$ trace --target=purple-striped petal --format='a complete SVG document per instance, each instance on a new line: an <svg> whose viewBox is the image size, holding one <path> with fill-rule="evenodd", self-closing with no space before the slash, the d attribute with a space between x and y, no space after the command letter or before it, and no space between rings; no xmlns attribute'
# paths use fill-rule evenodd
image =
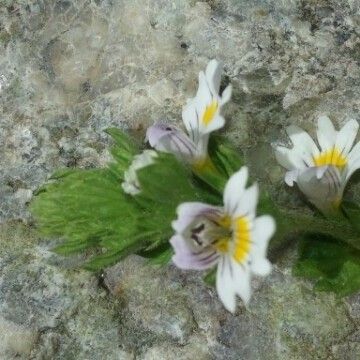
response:
<svg viewBox="0 0 360 360"><path fill-rule="evenodd" d="M343 181L339 170L334 166L323 166L321 167L311 167L305 170L301 171L296 180L299 188L306 196L310 202L311 202L321 211L325 212L332 208L342 196L343 186Z"/></svg>
<svg viewBox="0 0 360 360"><path fill-rule="evenodd" d="M187 202L179 205L177 211L178 218L172 222L172 226L175 231L179 233L184 232L191 223L193 223L195 219L202 216L205 217L212 217L210 218L218 217L221 210L219 207L212 206L204 203L198 202Z"/></svg>
<svg viewBox="0 0 360 360"><path fill-rule="evenodd" d="M147 130L146 137L152 147L159 151L171 153L175 155L183 158L187 158L192 159L195 155L196 147L192 140L181 130L173 125L165 124L158 123L149 127Z"/></svg>
<svg viewBox="0 0 360 360"><path fill-rule="evenodd" d="M190 242L191 240L186 239L180 235L175 235L170 239L170 243L173 248L175 253L172 259L174 264L178 267L185 270L202 270L207 269L213 267L217 263L219 258L219 254L214 249L210 247L206 247L194 252Z"/></svg>

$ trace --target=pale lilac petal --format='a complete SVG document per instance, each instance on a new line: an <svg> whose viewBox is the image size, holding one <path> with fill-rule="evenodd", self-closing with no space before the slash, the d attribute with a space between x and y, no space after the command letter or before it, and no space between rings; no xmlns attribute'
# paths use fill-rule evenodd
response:
<svg viewBox="0 0 360 360"><path fill-rule="evenodd" d="M197 252L195 252L189 245L188 240L180 235L175 235L170 239L170 243L173 248L175 253L172 258L173 263L178 267L185 270L202 270L207 269L213 267L217 263L219 258L219 254L212 248L208 247L204 248Z"/></svg>
<svg viewBox="0 0 360 360"><path fill-rule="evenodd" d="M331 166L325 166L321 167L312 167L305 170L298 176L297 183L299 188L309 200L311 202L322 211L326 211L331 208L336 201L342 197L342 193L343 187L342 178L337 167Z"/></svg>
<svg viewBox="0 0 360 360"><path fill-rule="evenodd" d="M147 129L146 138L149 142L152 147L159 151L165 152L172 153L176 155L188 158L192 158L194 155L196 150L195 145L187 135L182 131L176 127L171 125L159 123L151 126Z"/></svg>
<svg viewBox="0 0 360 360"><path fill-rule="evenodd" d="M212 206L204 203L198 202L188 202L178 205L177 212L178 218L172 222L172 227L176 232L181 233L198 217L203 216L208 216L210 215L215 216L220 213L221 209L218 207Z"/></svg>

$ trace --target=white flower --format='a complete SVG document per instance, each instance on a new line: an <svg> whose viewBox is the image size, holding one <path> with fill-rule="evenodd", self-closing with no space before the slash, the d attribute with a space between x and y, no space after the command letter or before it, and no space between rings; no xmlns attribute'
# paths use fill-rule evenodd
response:
<svg viewBox="0 0 360 360"><path fill-rule="evenodd" d="M264 276L271 272L271 265L266 258L266 252L269 240L275 231L275 223L272 217L267 215L256 217L256 209L258 198L258 186L255 184L246 189L248 171L247 167L242 167L238 172L231 176L226 185L224 192L224 207L216 207L201 203L191 202L182 204L177 208L178 219L171 224L176 233L170 240L175 252L173 259L174 264L180 268L202 270L217 265L216 287L220 298L227 310L234 312L236 308L236 295L240 296L246 305L250 299L251 293L250 281L252 273Z"/></svg>
<svg viewBox="0 0 360 360"><path fill-rule="evenodd" d="M156 124L148 128L147 133L147 138L151 146L158 150L172 153L192 163L201 162L205 161L207 157L207 148L210 133L224 126L225 121L220 112L223 105L230 100L232 89L230 84L219 96L222 66L215 60L211 60L207 66L205 73L202 70L199 74L199 86L195 98L189 100L183 109L182 116L188 135L176 127L165 124Z"/></svg>
<svg viewBox="0 0 360 360"><path fill-rule="evenodd" d="M348 180L355 171L360 168L360 142L352 147L358 131L359 125L356 120L350 120L342 127L340 131L336 131L330 119L326 116L318 117L317 134L318 146L313 140L305 131L295 126L288 126L287 132L293 144L293 148L289 149L278 145L275 150L275 154L279 163L288 170L285 176L285 182L292 187L295 181L300 189L315 206L325 214L333 211L337 209L342 199L343 193Z"/></svg>
<svg viewBox="0 0 360 360"><path fill-rule="evenodd" d="M156 151L152 150L145 150L140 154L135 156L131 164L128 169L124 173L124 182L121 184L124 192L133 195L135 195L141 192L139 181L137 175L137 171L145 167L154 163L154 159L157 155Z"/></svg>

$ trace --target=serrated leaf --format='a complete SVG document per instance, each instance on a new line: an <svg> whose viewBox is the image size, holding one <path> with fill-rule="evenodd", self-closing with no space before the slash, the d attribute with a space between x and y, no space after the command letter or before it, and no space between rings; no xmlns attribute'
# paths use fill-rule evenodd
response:
<svg viewBox="0 0 360 360"><path fill-rule="evenodd" d="M123 174L130 165L132 161L134 156L139 152L139 146L136 141L119 129L117 128L109 128L104 131L111 136L114 141L114 145L111 147L110 151L115 161L109 165L110 170L120 179L123 179Z"/></svg>
<svg viewBox="0 0 360 360"><path fill-rule="evenodd" d="M63 243L56 247L54 251L65 255L91 248L101 247L110 252L120 252L134 243L138 230L138 218L139 210L134 202L122 192L119 181L109 170L101 169L99 170L74 170L56 181L45 186L43 191L34 198L30 208L37 222L38 228L42 234L52 237L60 237L64 239Z"/></svg>
<svg viewBox="0 0 360 360"><path fill-rule="evenodd" d="M299 258L293 268L294 275L316 280L315 290L323 291L331 291L336 293L341 296L347 295L360 290L360 251L332 237L319 234L308 234L303 236L300 242L299 253Z"/></svg>

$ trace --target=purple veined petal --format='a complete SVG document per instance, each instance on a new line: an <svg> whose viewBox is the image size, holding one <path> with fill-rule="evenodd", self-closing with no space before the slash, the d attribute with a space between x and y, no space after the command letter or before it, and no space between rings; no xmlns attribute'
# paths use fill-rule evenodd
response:
<svg viewBox="0 0 360 360"><path fill-rule="evenodd" d="M190 138L195 144L198 142L199 138L199 119L194 102L194 99L190 99L183 108L182 115L183 122L185 126Z"/></svg>
<svg viewBox="0 0 360 360"><path fill-rule="evenodd" d="M158 123L149 127L147 130L146 137L152 147L159 151L171 153L177 156L185 158L194 158L196 151L196 147L192 140L182 131L178 128L174 126L167 124Z"/></svg>
<svg viewBox="0 0 360 360"><path fill-rule="evenodd" d="M189 225L198 217L202 216L207 217L216 218L221 216L222 209L219 207L209 205L204 203L196 202L187 202L179 205L177 211L178 218L172 222L172 226L175 231L179 233L184 232Z"/></svg>
<svg viewBox="0 0 360 360"><path fill-rule="evenodd" d="M330 210L338 200L342 198L342 194L344 186L343 182L343 178L337 167L333 166L323 166L321 167L311 167L303 171L298 175L297 184L299 188L309 200L311 202L321 211L326 212Z"/></svg>
<svg viewBox="0 0 360 360"><path fill-rule="evenodd" d="M170 243L173 248L175 253L172 259L173 262L178 268L186 270L204 270L212 267L218 262L219 256L215 249L210 247L206 247L197 252L194 252L189 243L189 240L184 238L180 235L175 235L170 239Z"/></svg>

